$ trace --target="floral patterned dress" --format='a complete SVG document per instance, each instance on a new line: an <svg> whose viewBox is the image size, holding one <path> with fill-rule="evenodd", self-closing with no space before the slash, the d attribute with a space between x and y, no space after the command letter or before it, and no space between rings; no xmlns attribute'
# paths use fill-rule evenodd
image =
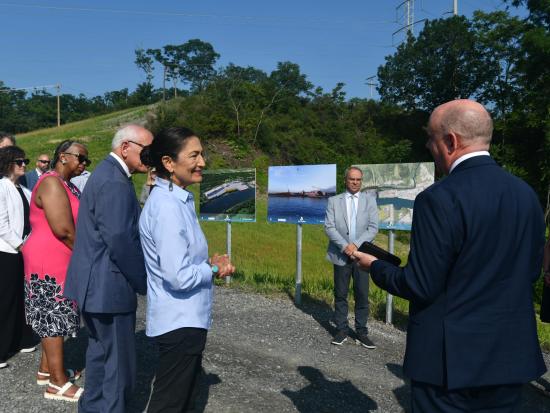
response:
<svg viewBox="0 0 550 413"><path fill-rule="evenodd" d="M44 210L38 207L35 202L36 191L44 179L49 176L56 176L63 184L69 199L75 225L78 211L80 191L72 184L64 181L55 171L42 174L32 193L30 207L30 222L32 231L22 249L25 269L25 309L27 322L41 338L74 335L80 326L79 313L75 302L63 296L66 273L72 252L65 244L55 237L46 219Z"/></svg>

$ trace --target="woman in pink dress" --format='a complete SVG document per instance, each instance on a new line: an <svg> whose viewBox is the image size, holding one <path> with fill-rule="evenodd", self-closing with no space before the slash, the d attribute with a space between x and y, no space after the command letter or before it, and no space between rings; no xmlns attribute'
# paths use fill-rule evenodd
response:
<svg viewBox="0 0 550 413"><path fill-rule="evenodd" d="M53 170L42 175L33 190L30 206L30 222L32 231L23 248L23 254L25 270L25 305L27 322L41 338L42 348L42 355L37 377L37 384L48 385L43 397L58 400L77 401L83 390L71 383L71 379L78 378L80 374L65 370L63 360L63 347L64 337L75 334L80 326L78 310L75 303L63 296L66 273L72 252L79 201L80 191L70 182L71 178L80 174L90 162L86 147L74 141L64 141L57 147L52 163Z"/></svg>

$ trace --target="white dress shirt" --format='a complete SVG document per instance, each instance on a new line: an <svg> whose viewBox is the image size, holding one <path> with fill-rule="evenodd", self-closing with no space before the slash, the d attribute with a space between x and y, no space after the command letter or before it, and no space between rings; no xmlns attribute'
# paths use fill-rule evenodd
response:
<svg viewBox="0 0 550 413"><path fill-rule="evenodd" d="M473 157L478 156L490 156L490 153L487 151L476 151L464 155L455 160L452 164L450 169L449 174L462 162Z"/></svg>

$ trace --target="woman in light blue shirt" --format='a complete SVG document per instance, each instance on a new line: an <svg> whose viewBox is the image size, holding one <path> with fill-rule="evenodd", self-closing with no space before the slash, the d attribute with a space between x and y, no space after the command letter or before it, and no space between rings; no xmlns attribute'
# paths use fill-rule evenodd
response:
<svg viewBox="0 0 550 413"><path fill-rule="evenodd" d="M182 412L193 409L198 375L201 370L202 354L206 341L207 331L210 327L213 292L212 276L224 277L235 272L228 257L215 255L209 258L207 242L197 220L193 194L185 189L189 185L202 182L202 171L205 166L203 151L199 138L190 130L185 128L168 128L156 135L152 144L141 151L141 160L146 165L156 168L157 179L140 217L140 236L146 264L148 288L147 297L147 316L146 335L155 338L159 348L160 357L147 412Z"/></svg>

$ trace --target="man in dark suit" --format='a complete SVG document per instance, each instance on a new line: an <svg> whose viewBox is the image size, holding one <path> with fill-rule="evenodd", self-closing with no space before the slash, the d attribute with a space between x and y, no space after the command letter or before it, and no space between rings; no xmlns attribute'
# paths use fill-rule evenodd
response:
<svg viewBox="0 0 550 413"><path fill-rule="evenodd" d="M374 349L375 345L368 336L367 322L369 311L368 293L369 289L369 274L352 261L351 255L364 241L372 241L378 232L378 212L375 196L369 193L360 192L363 173L358 167L349 167L345 173L346 192L329 198L325 218L325 232L329 240L326 258L333 264L334 276L335 319L337 330L331 344L342 345L348 338L348 303L347 299L350 281L352 277L355 303L355 327L357 339L357 343L368 349Z"/></svg>
<svg viewBox="0 0 550 413"><path fill-rule="evenodd" d="M519 406L522 384L540 376L545 370L537 336L532 285L540 275L544 237L544 225L541 207L534 191L521 180L499 167L488 154L492 133L492 119L482 105L469 100L455 100L437 107L431 115L427 130L429 137L427 145L439 170L448 176L419 194L415 201L410 252L407 265L401 269L360 251L354 253L360 264L370 269L373 281L383 289L410 301L407 343L403 371L411 380L412 412L513 412Z"/></svg>
<svg viewBox="0 0 550 413"><path fill-rule="evenodd" d="M46 154L40 154L37 159L36 168L28 172L20 178L19 183L24 186L31 191L32 191L38 180L43 173L47 172L50 168L50 157Z"/></svg>
<svg viewBox="0 0 550 413"><path fill-rule="evenodd" d="M152 142L153 135L141 126L129 125L116 132L112 143L112 152L96 168L88 181L80 202L75 244L67 275L65 295L77 301L89 332L89 340L86 358L86 375L85 390L79 402L79 412L97 412L124 413L135 382L135 326L137 302L136 293L146 294L146 275L143 255L139 238L138 222L140 209L130 175L137 172L147 172L140 160L141 149Z"/></svg>

